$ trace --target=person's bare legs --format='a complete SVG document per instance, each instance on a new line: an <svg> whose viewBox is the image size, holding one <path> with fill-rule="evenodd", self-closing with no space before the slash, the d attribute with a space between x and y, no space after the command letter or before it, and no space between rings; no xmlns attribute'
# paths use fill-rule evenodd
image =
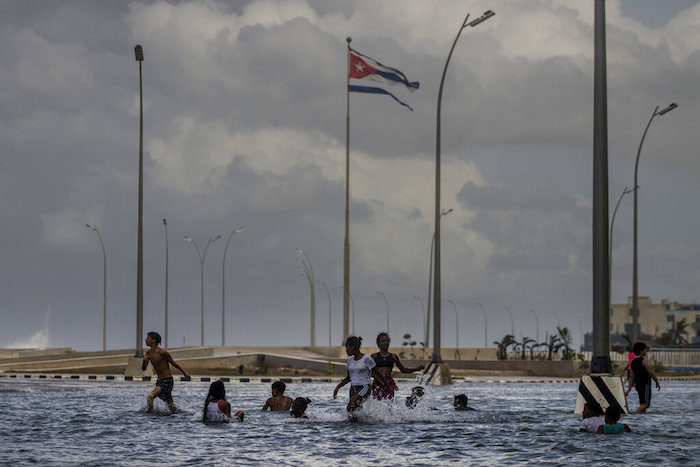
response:
<svg viewBox="0 0 700 467"><path fill-rule="evenodd" d="M644 404L641 404L636 411L638 413L645 413L647 408L648 408L648 405Z"/></svg>
<svg viewBox="0 0 700 467"><path fill-rule="evenodd" d="M161 392L161 388L157 386L156 386L154 390L147 396L147 413L151 413L153 410L153 404L154 400Z"/></svg>

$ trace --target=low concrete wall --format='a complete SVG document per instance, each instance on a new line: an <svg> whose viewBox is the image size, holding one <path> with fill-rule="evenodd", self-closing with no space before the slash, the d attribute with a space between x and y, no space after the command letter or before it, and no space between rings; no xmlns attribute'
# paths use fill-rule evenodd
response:
<svg viewBox="0 0 700 467"><path fill-rule="evenodd" d="M305 369L321 372L334 374L338 374L345 371L345 364L326 360L299 358L277 354L255 353L244 354L216 357L206 357L186 359L179 360L179 362L189 373L198 374L206 374L207 371L216 370L230 370L231 374L234 374L240 365L274 369L284 367L288 368Z"/></svg>
<svg viewBox="0 0 700 467"><path fill-rule="evenodd" d="M457 360L448 361L450 368L456 370L461 369L500 372L524 372L528 376L541 376L562 377L566 378L575 377L576 373L574 369L575 362L571 360L558 361L550 360L501 360L489 361L481 360L477 361Z"/></svg>

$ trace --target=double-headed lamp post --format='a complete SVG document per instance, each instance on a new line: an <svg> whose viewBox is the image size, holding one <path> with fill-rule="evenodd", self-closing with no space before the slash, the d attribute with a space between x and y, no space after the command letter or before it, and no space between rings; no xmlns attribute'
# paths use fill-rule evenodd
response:
<svg viewBox="0 0 700 467"><path fill-rule="evenodd" d="M609 257L608 259L609 263L609 267L608 278L610 283L609 287L608 308L610 311L611 307L612 281L612 268L613 238L613 234L614 224L617 212L623 198L627 194L631 193L634 189L629 189L625 187L619 198L617 202L611 218L610 227L609 240L608 245Z"/></svg>
<svg viewBox="0 0 700 467"><path fill-rule="evenodd" d="M530 309L529 311L534 315L536 324L536 340L539 344L539 327L538 318L536 313L534 310Z"/></svg>
<svg viewBox="0 0 700 467"><path fill-rule="evenodd" d="M384 293L380 291L376 291L383 299L385 303L386 311L386 329L387 335L389 332L389 307L388 302Z"/></svg>
<svg viewBox="0 0 700 467"><path fill-rule="evenodd" d="M310 289L310 346L315 348L315 278L312 266L309 258L305 250L296 247L296 252L303 255L303 259L295 258L301 262L301 275L306 278L309 283Z"/></svg>
<svg viewBox="0 0 700 467"><path fill-rule="evenodd" d="M442 213L440 203L441 153L441 105L444 82L449 62L456 44L463 30L468 26L474 27L482 22L495 15L494 11L488 10L480 17L468 23L469 15L468 13L455 38L447 58L443 71L439 88L437 104L436 133L436 169L435 192L435 225L434 234L435 238L434 255L433 300L434 330L434 349L432 363L441 363L440 350L440 331L441 289L440 218Z"/></svg>
<svg viewBox="0 0 700 467"><path fill-rule="evenodd" d="M514 336L514 322L512 313L509 307L505 306L502 307L509 313L511 324L511 335Z"/></svg>
<svg viewBox="0 0 700 467"><path fill-rule="evenodd" d="M221 237L219 234L214 237L210 237L207 243L203 254L201 253L195 240L188 236L184 236L184 239L188 242L193 244L196 249L200 262L200 286L201 291L200 295L201 315L201 346L204 346L204 267L203 267L209 245Z"/></svg>
<svg viewBox="0 0 700 467"><path fill-rule="evenodd" d="M331 333L332 329L332 322L331 303L331 299L329 291L325 283L325 282L319 280L318 283L320 283L324 288L326 292L328 300L328 312L329 316L328 333L328 346L330 347L332 344L332 337Z"/></svg>
<svg viewBox="0 0 700 467"><path fill-rule="evenodd" d="M639 310L638 307L638 270L637 253L638 225L638 193L639 189L638 182L638 168L639 160L643 143L648 130L654 117L663 115L678 107L677 103L671 103L669 106L659 111L659 107L657 106L651 116L643 134L639 145L636 157L634 175L634 216L633 239L633 300L632 309L633 321L632 340L635 342L639 340L638 319Z"/></svg>
<svg viewBox="0 0 700 467"><path fill-rule="evenodd" d="M487 348L488 346L488 340L487 333L488 335L487 328L487 316L486 311L484 305L479 302L475 302L482 310L484 318L485 334L485 343L484 347Z"/></svg>
<svg viewBox="0 0 700 467"><path fill-rule="evenodd" d="M86 224L86 227L96 232L102 249L103 255L103 351L106 351L106 267L107 263L106 256L106 252L101 236L99 229L95 226L90 224Z"/></svg>
<svg viewBox="0 0 700 467"><path fill-rule="evenodd" d="M222 334L221 341L221 345L225 347L225 290L226 282L225 278L226 266L226 256L229 244L231 240L234 235L239 233L244 230L243 226L239 228L234 228L231 232L229 236L225 246L223 255L222 276L222 319L221 330Z"/></svg>
<svg viewBox="0 0 700 467"><path fill-rule="evenodd" d="M455 333L456 331L456 343L457 355L459 355L459 326L458 311L456 305L453 301L448 299L447 302L451 304L454 310L456 322Z"/></svg>
<svg viewBox="0 0 700 467"><path fill-rule="evenodd" d="M417 296L414 295L413 298L419 301L420 305L421 305L422 317L423 334L425 338L426 332L426 311L425 306L421 298ZM424 348L427 345L424 341L423 344Z"/></svg>

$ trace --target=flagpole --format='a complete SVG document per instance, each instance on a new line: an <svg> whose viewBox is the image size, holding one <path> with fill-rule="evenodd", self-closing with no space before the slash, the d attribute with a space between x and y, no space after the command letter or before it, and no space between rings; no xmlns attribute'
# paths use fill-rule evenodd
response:
<svg viewBox="0 0 700 467"><path fill-rule="evenodd" d="M349 145L350 125L349 100L350 50L351 37L347 37L347 62L346 85L346 182L345 207L345 229L344 252L343 311L343 344L349 335L349 310L350 278L350 264L349 221L349 178L350 174L349 169Z"/></svg>

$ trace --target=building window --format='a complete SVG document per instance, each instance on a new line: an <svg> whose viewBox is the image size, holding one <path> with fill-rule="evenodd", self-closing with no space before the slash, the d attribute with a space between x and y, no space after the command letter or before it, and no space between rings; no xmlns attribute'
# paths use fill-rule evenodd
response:
<svg viewBox="0 0 700 467"><path fill-rule="evenodd" d="M674 315L667 315L667 322L674 322L675 318Z"/></svg>

